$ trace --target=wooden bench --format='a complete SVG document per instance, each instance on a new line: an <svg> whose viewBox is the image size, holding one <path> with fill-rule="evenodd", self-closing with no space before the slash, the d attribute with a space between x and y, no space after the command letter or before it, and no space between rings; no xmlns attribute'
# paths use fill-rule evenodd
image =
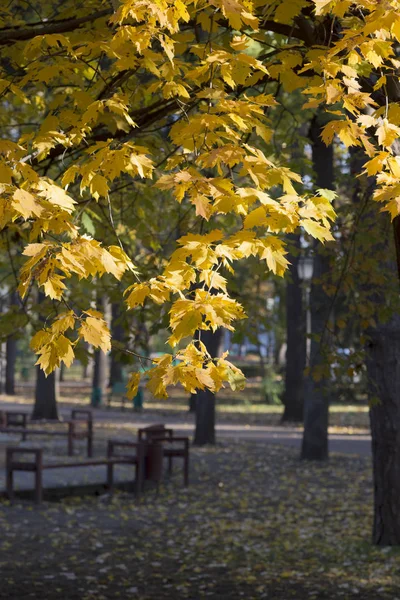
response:
<svg viewBox="0 0 400 600"><path fill-rule="evenodd" d="M2 411L2 416L0 429L0 433L21 434L23 442L26 440L28 435L67 436L68 455L73 457L74 451L74 440L83 439L87 439L87 456L92 458L93 448L93 418L91 410L81 409L72 409L70 420L60 421L51 421L47 420L38 422L39 425L53 424L60 425L65 424L68 430L58 431L51 431L47 429L32 428L28 425L33 425L37 422L29 420L29 414L22 411ZM78 428L78 422L87 425L83 430Z"/></svg>
<svg viewBox="0 0 400 600"><path fill-rule="evenodd" d="M173 429L167 427L163 424L155 424L139 429L138 432L138 443L145 441L149 443L153 443L157 442L162 444L163 456L168 459L168 470L169 474L172 474L173 468L173 458L183 458L183 477L185 486L189 485L189 437L179 437L174 435Z"/></svg>
<svg viewBox="0 0 400 600"><path fill-rule="evenodd" d="M136 473L135 478L136 483L135 490L137 497L143 489L145 443L135 444L136 450L136 455L122 456L115 455L113 452L114 448L111 449L111 454L105 458L79 462L72 462L62 463L58 462L45 464L43 462L43 448L32 448L10 447L6 447L6 486L8 497L11 503L14 499L13 474L16 471L35 472L35 500L37 504L42 503L43 493L43 471L50 469L75 468L93 466L107 466L107 486L112 492L114 481L114 465L121 464L126 464L135 465L135 469ZM27 454L33 458L26 460L16 460L15 455ZM129 447L134 447L130 443ZM123 445L123 441L119 444Z"/></svg>
<svg viewBox="0 0 400 600"><path fill-rule="evenodd" d="M163 448L161 443L155 442L151 442L149 443L145 441L138 442L134 442L123 440L108 439L107 456L110 459L119 457L128 459L132 456L126 453L127 449L141 447L143 454L143 486L145 480L149 480L157 482L157 486L162 478L163 454ZM117 453L118 449L124 451L124 454Z"/></svg>

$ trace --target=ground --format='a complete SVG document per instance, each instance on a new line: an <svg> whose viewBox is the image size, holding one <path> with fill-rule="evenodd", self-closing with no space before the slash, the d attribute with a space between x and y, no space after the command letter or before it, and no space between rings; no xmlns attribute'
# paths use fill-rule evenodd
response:
<svg viewBox="0 0 400 600"><path fill-rule="evenodd" d="M158 491L148 490L139 504L128 493L92 498L70 498L58 503L45 503L39 507L23 502L10 507L7 502L0 503L0 545L1 599L79 600L106 599L174 600L210 598L214 600L261 599L265 598L277 600L333 599L400 600L400 556L397 550L373 548L370 543L372 510L370 458L335 454L327 464L311 464L299 461L296 449L250 442L225 442L211 449L192 449L191 484L187 490L182 487L180 468Z"/></svg>

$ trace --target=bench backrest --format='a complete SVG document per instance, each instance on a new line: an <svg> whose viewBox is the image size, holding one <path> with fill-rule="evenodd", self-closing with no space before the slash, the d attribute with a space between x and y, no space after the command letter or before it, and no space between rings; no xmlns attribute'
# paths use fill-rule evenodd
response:
<svg viewBox="0 0 400 600"><path fill-rule="evenodd" d="M172 434L172 430L166 428L165 424L156 424L138 429L138 441L145 440L150 440L153 438L161 437L171 432Z"/></svg>

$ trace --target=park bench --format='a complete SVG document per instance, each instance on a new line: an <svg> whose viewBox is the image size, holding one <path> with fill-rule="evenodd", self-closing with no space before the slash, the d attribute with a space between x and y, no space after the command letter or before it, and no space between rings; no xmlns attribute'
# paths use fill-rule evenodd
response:
<svg viewBox="0 0 400 600"><path fill-rule="evenodd" d="M60 421L52 421L48 420L37 422L39 425L54 424L67 426L66 430L52 431L48 429L33 428L28 425L36 425L36 421L29 421L29 413L21 411L2 411L0 433L13 434L21 434L22 441L26 441L28 435L67 436L68 455L73 457L74 451L74 441L80 439L87 439L87 456L92 458L93 448L93 419L91 410L81 409L72 409L70 420ZM78 422L87 426L83 429L78 427Z"/></svg>
<svg viewBox="0 0 400 600"><path fill-rule="evenodd" d="M163 456L168 459L168 470L169 474L172 474L173 468L173 458L183 458L183 469L184 485L188 487L189 481L189 438L175 436L173 430L170 428L166 428L165 424L155 424L139 429L138 432L138 442L144 441L153 442L160 442L163 446Z"/></svg>
<svg viewBox="0 0 400 600"><path fill-rule="evenodd" d="M32 472L35 474L35 500L37 504L41 503L43 496L43 471L50 469L77 468L95 466L107 466L107 486L112 492L114 481L114 466L120 464L126 464L135 465L135 492L138 497L143 487L145 444L141 443L133 444L129 443L129 448L136 447L136 455L122 456L116 455L114 451L116 444L109 448L109 455L105 458L74 462L59 462L43 463L43 448L32 448L10 447L6 447L6 487L9 500L12 502L14 497L13 475L15 471ZM30 459L19 460L15 458L15 455L30 455ZM121 441L119 445L124 445Z"/></svg>

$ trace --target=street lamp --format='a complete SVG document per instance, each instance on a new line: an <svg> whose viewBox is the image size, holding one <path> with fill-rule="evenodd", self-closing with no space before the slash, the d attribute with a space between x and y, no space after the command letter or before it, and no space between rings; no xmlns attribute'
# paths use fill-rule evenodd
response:
<svg viewBox="0 0 400 600"><path fill-rule="evenodd" d="M305 282L306 284L311 281L313 273L313 257L308 255L300 256L298 262L298 275L300 280Z"/></svg>
<svg viewBox="0 0 400 600"><path fill-rule="evenodd" d="M309 366L310 362L311 344L311 322L310 299L311 282L313 274L313 257L309 255L304 255L299 257L297 269L298 269L298 273L299 279L305 283L306 318L306 366Z"/></svg>

